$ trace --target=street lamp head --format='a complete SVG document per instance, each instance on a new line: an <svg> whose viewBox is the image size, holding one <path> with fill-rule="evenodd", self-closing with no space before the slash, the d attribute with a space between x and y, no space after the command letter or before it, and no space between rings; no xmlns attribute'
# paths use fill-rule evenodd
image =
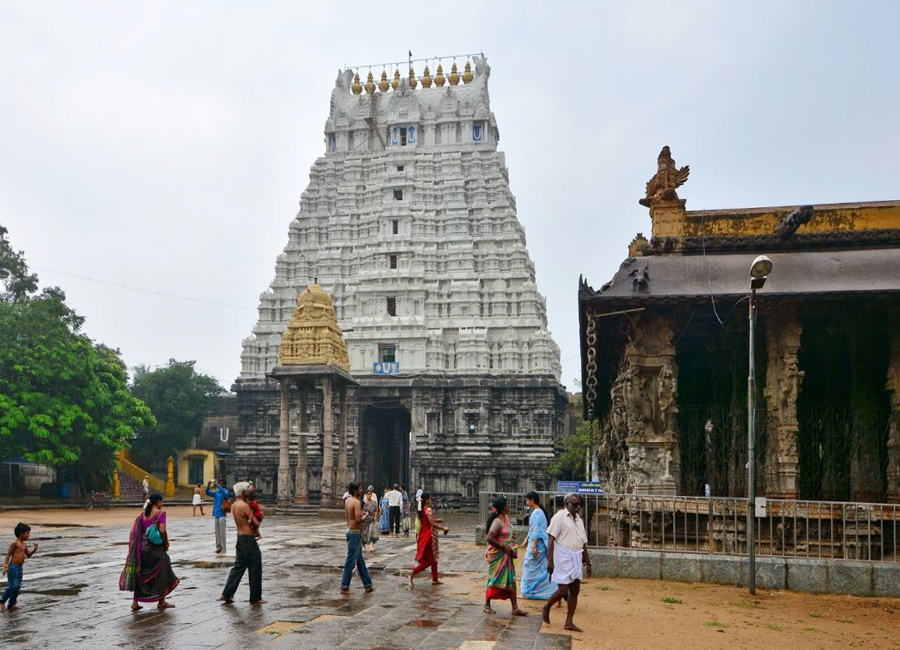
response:
<svg viewBox="0 0 900 650"><path fill-rule="evenodd" d="M771 271L773 266L771 261L766 255L758 255L753 261L750 268L751 286L751 290L757 290L762 288L766 281L768 275Z"/></svg>
<svg viewBox="0 0 900 650"><path fill-rule="evenodd" d="M771 271L773 266L772 261L766 255L758 255L753 261L751 265L749 274L752 279L765 279Z"/></svg>

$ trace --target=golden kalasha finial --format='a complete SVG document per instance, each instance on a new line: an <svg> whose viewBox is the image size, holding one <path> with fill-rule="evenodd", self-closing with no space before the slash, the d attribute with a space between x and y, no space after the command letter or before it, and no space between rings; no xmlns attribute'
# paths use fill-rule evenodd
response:
<svg viewBox="0 0 900 650"><path fill-rule="evenodd" d="M384 69L381 74L381 79L378 85L379 88L382 93L386 93L390 86L390 84L387 78L387 74Z"/></svg>
<svg viewBox="0 0 900 650"><path fill-rule="evenodd" d="M459 81L459 76L456 63L454 62L451 68L451 72L448 78L449 82L452 86L458 85Z"/></svg>
<svg viewBox="0 0 900 650"><path fill-rule="evenodd" d="M430 88L432 84L432 79L430 75L430 71L428 66L426 64L423 75L421 78L421 81L423 88Z"/></svg>
<svg viewBox="0 0 900 650"><path fill-rule="evenodd" d="M367 80L365 84L365 89L367 94L371 94L375 92L376 86L373 80L373 76L371 71L369 71L367 76Z"/></svg>
<svg viewBox="0 0 900 650"><path fill-rule="evenodd" d="M464 84L468 84L472 81L474 77L471 70L471 64L467 61L465 65L464 72L462 77Z"/></svg>
<svg viewBox="0 0 900 650"><path fill-rule="evenodd" d="M414 71L412 67L410 67L409 72L409 85L410 89L415 89L417 86L417 82Z"/></svg>
<svg viewBox="0 0 900 650"><path fill-rule="evenodd" d="M360 74L356 73L353 80L351 87L353 94L358 95L362 93L362 87L360 83L359 75Z"/></svg>
<svg viewBox="0 0 900 650"><path fill-rule="evenodd" d="M400 84L400 73L398 67L395 71L393 79L391 82L391 86L393 90L397 90Z"/></svg>
<svg viewBox="0 0 900 650"><path fill-rule="evenodd" d="M437 69L437 72L435 77L434 82L437 87L443 87L446 81L443 72L442 66L439 62Z"/></svg>

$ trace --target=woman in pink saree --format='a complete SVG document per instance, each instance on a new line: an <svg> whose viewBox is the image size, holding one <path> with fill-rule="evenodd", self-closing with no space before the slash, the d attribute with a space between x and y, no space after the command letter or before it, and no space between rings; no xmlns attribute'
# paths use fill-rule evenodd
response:
<svg viewBox="0 0 900 650"><path fill-rule="evenodd" d="M120 576L119 586L120 590L133 592L132 611L141 609L140 602L156 602L158 610L174 607L171 603L166 602L166 598L178 585L180 581L174 573L168 553L169 543L166 528L166 514L162 508L162 495L152 494L144 510L136 519L131 530L126 564Z"/></svg>

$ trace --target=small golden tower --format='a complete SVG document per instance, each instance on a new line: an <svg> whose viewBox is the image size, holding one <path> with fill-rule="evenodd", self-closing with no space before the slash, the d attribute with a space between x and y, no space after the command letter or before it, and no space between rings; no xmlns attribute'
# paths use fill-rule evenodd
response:
<svg viewBox="0 0 900 650"><path fill-rule="evenodd" d="M373 80L373 76L371 71L368 72L367 80L365 84L365 89L367 94L371 94L375 92L376 86Z"/></svg>
<svg viewBox="0 0 900 650"><path fill-rule="evenodd" d="M464 84L468 84L472 81L474 77L471 70L471 64L467 61L465 65L464 72L462 77Z"/></svg>
<svg viewBox="0 0 900 650"><path fill-rule="evenodd" d="M349 372L349 360L346 344L336 318L332 298L319 284L311 284L298 296L297 305L290 322L282 335L278 361L278 365L331 365Z"/></svg>
<svg viewBox="0 0 900 650"><path fill-rule="evenodd" d="M412 67L410 67L409 72L409 85L410 89L415 89L417 86L417 82L414 71Z"/></svg>
<svg viewBox="0 0 900 650"><path fill-rule="evenodd" d="M423 88L430 88L432 84L432 79L430 75L430 71L428 66L426 64L423 75L421 78L421 81Z"/></svg>
<svg viewBox="0 0 900 650"><path fill-rule="evenodd" d="M459 84L459 76L456 63L454 62L452 65L450 74L448 78L450 84L454 86Z"/></svg>
<svg viewBox="0 0 900 650"><path fill-rule="evenodd" d="M381 74L381 79L378 85L379 88L382 93L386 93L390 87L390 84L387 78L387 74L384 69Z"/></svg>
<svg viewBox="0 0 900 650"><path fill-rule="evenodd" d="M361 94L362 90L362 85L361 87L358 71L354 77L351 87L353 94L357 95Z"/></svg>
<svg viewBox="0 0 900 650"><path fill-rule="evenodd" d="M400 84L400 73L398 67L395 71L393 79L391 82L391 86L394 91L396 91Z"/></svg>
<svg viewBox="0 0 900 650"><path fill-rule="evenodd" d="M446 81L443 72L442 66L439 62L437 69L437 72L435 77L434 82L437 87L443 87Z"/></svg>

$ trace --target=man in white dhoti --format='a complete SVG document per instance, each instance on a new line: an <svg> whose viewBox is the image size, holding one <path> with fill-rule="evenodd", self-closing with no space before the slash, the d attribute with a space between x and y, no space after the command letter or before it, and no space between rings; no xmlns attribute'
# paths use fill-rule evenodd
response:
<svg viewBox="0 0 900 650"><path fill-rule="evenodd" d="M587 547L587 536L584 523L578 512L582 505L581 498L575 494L571 494L566 497L564 509L559 511L553 516L547 531L549 537L548 560L548 570L551 575L551 581L558 584L558 590L550 598L543 608L543 622L550 624L550 608L564 597L567 601L567 616L564 629L578 632L583 631L574 624L573 619L577 604L581 580L583 576L583 565L587 565L587 575L590 576L592 570Z"/></svg>

